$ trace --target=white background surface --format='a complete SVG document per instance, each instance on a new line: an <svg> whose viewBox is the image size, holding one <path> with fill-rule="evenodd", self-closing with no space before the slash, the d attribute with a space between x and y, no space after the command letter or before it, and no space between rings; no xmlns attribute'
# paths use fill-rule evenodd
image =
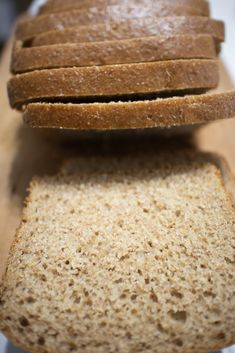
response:
<svg viewBox="0 0 235 353"><path fill-rule="evenodd" d="M235 0L210 0L212 12L212 16L217 19L221 19L225 21L226 25L226 44L223 45L222 57L230 73L231 77L235 84ZM25 353L21 350L17 349L6 340L4 336L0 334L0 353ZM44 0L35 0L32 6L32 11L35 12L37 8L37 6L44 2ZM227 349L222 352L224 353L235 353L235 345L233 348Z"/></svg>

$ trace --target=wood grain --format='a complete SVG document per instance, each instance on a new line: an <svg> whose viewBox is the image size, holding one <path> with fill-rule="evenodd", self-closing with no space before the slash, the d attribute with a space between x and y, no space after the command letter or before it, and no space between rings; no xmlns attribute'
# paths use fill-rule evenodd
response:
<svg viewBox="0 0 235 353"><path fill-rule="evenodd" d="M64 136L68 136L66 132L33 130L22 125L21 117L18 113L10 109L6 91L6 84L10 76L9 72L9 68L11 45L10 41L5 51L0 66L0 105L1 109L0 126L0 232L0 277L4 271L6 261L10 246L14 237L16 229L19 224L24 200L27 193L27 188L31 179L35 175L39 175L55 173L59 167L64 158L76 153L76 148L72 148L64 145ZM217 152L226 158L235 175L235 119L227 121L216 122L199 130L196 136L196 140L201 149ZM222 81L221 90L231 89L233 86L228 76L223 67L221 67L222 77ZM80 134L81 140L88 145L88 142L83 139ZM70 138L77 135L69 135Z"/></svg>

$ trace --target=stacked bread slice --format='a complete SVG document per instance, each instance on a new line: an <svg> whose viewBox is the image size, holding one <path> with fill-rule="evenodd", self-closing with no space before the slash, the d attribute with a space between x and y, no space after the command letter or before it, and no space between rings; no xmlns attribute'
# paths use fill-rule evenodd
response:
<svg viewBox="0 0 235 353"><path fill-rule="evenodd" d="M223 117L228 118L235 115L235 96L233 92L221 94L204 95L208 90L217 88L219 81L219 71L217 55L224 37L224 24L209 17L209 6L206 0L175 0L171 1L133 0L66 1L51 1L44 5L37 17L22 19L18 24L16 33L17 39L14 47L12 59L12 72L16 75L10 80L8 88L11 106L24 111L24 119L27 124L37 127L58 127L74 129L118 129L154 127L165 127L201 123ZM216 114L212 113L216 105Z"/></svg>

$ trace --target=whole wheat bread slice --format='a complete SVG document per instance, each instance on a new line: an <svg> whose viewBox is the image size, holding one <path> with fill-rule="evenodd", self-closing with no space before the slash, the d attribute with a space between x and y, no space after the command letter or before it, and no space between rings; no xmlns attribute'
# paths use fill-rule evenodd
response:
<svg viewBox="0 0 235 353"><path fill-rule="evenodd" d="M202 15L199 9L187 6L179 6L173 3L166 4L157 2L152 6L132 6L127 4L126 6L109 6L105 8L101 7L96 7L83 10L74 10L39 16L20 20L17 25L16 34L17 38L23 40L27 39L48 31L67 28L84 25L88 25L112 21L127 19L140 18L149 16L155 18L170 16L200 16Z"/></svg>
<svg viewBox="0 0 235 353"><path fill-rule="evenodd" d="M76 43L100 41L110 40L131 39L129 38L152 36L161 36L184 35L187 33L188 35L205 34L211 35L216 41L217 45L224 40L225 33L224 28L224 22L215 20L204 17L182 16L177 17L151 18L152 17L129 20L125 20L105 23L106 24L96 24L88 26L81 26L73 28L56 30L43 33L37 36L30 42L30 46L35 46L56 44L69 43Z"/></svg>
<svg viewBox="0 0 235 353"><path fill-rule="evenodd" d="M167 353L203 353L218 350L235 342L235 299L234 295L235 231L235 215L231 200L225 188L221 171L210 158L199 154L174 152L170 154L156 152L152 155L128 156L117 158L96 157L80 159L69 164L59 176L34 180L30 188L30 193L19 230L9 257L7 270L1 289L0 312L0 328L15 344L33 353L45 352L56 353L74 352L79 353L130 352Z"/></svg>
<svg viewBox="0 0 235 353"><path fill-rule="evenodd" d="M99 98L111 100L109 97L120 97L124 95L132 96L136 94L162 93L182 91L191 91L197 89L204 90L218 86L219 77L218 60L197 60L181 60L146 63L115 65L98 66L78 68L66 68L35 71L18 75L12 78L9 82L8 89L10 101L12 107L20 108L25 104L35 101L41 101L45 100L53 101L74 100L89 99L95 100Z"/></svg>
<svg viewBox="0 0 235 353"><path fill-rule="evenodd" d="M104 65L134 63L182 59L212 59L216 57L216 52L214 42L212 37L208 35L176 35L172 36L159 36L138 38L122 40L99 42L72 44L60 44L28 48L22 47L22 42L16 41L13 51L11 68L13 73L21 73L40 69L75 67L100 66Z"/></svg>
<svg viewBox="0 0 235 353"><path fill-rule="evenodd" d="M150 101L146 100L131 102L116 102L104 103L82 104L56 104L36 103L27 105L23 115L25 123L33 127L74 129L99 130L128 129L181 126L211 122L220 119L235 118L235 91L216 94L209 94L174 98L159 99Z"/></svg>
<svg viewBox="0 0 235 353"><path fill-rule="evenodd" d="M85 0L81 1L73 0L67 0L66 2L63 0L48 0L40 9L40 14L60 12L60 11L64 11L72 9L78 9L87 8L95 6L99 6L120 5L124 5L126 4L134 6L138 5L147 6L156 4L156 0ZM158 0L158 3L166 4L173 3L182 6L187 6L194 7L200 9L201 13L205 16L209 16L210 14L209 5L208 1L204 0Z"/></svg>

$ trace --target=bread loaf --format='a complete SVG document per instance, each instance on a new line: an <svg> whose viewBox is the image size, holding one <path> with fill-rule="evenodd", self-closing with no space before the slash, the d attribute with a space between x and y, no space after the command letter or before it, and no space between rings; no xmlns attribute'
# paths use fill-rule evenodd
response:
<svg viewBox="0 0 235 353"><path fill-rule="evenodd" d="M59 176L33 180L22 222L9 257L7 271L1 288L0 301L0 328L15 344L33 353L62 353L66 352L89 353L119 352L124 353L138 352L149 353L202 353L216 351L235 342L235 322L234 279L235 215L231 200L225 189L221 171L209 158L196 154L184 154L175 151L170 154L157 151L152 155L84 158L70 163Z"/></svg>
<svg viewBox="0 0 235 353"><path fill-rule="evenodd" d="M203 90L216 87L219 79L218 60L201 60L178 60L147 63L115 65L97 66L81 68L71 68L34 71L33 72L17 75L10 80L8 87L9 96L12 107L20 108L25 104L35 101L41 101L45 100L62 102L64 100L68 101L75 100L80 101L85 98L94 101L100 98L110 101L110 97L132 96L137 94L164 93L185 91L198 89Z"/></svg>

